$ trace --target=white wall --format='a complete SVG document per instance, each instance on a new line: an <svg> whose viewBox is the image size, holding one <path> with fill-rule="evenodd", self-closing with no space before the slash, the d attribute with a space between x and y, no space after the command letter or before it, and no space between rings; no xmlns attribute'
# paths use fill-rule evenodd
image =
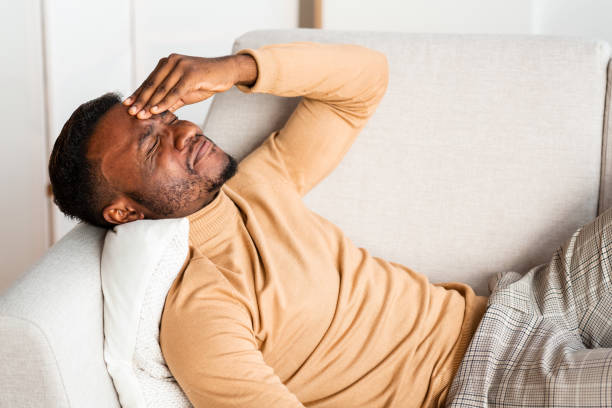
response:
<svg viewBox="0 0 612 408"><path fill-rule="evenodd" d="M417 0L323 0L323 28L329 29L395 31L437 33L481 33L504 34L537 34L585 37L603 39L612 44L612 25L609 20L612 15L612 1L607 0Z"/></svg>
<svg viewBox="0 0 612 408"><path fill-rule="evenodd" d="M2 146L0 150L0 183L2 190L0 209L2 216L2 227L0 234L0 259L2 263L0 275L0 293L45 251L49 242L48 217L48 201L45 194L46 178L45 164L46 153L42 50L40 7L38 0L24 0L12 3L10 7L3 7L0 17L1 43L0 77L2 81L2 96L0 100L0 115Z"/></svg>
<svg viewBox="0 0 612 408"><path fill-rule="evenodd" d="M524 33L529 31L530 24L531 0L386 0L323 0L322 15L322 25L323 29L364 30L446 33L486 32L495 33Z"/></svg>
<svg viewBox="0 0 612 408"><path fill-rule="evenodd" d="M608 0L533 0L532 33L537 34L567 35L603 39L612 44L612 1Z"/></svg>

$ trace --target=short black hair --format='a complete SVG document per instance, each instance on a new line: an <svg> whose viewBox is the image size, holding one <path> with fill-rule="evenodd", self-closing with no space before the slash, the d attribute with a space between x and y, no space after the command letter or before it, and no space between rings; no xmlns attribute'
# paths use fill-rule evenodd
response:
<svg viewBox="0 0 612 408"><path fill-rule="evenodd" d="M64 125L54 145L49 162L49 174L55 203L64 214L71 218L76 219L105 228L112 228L114 225L106 221L102 215L102 210L115 196L105 179L101 176L98 163L88 160L86 156L91 138L101 117L112 107L121 101L121 94L110 92L84 103L75 110Z"/></svg>

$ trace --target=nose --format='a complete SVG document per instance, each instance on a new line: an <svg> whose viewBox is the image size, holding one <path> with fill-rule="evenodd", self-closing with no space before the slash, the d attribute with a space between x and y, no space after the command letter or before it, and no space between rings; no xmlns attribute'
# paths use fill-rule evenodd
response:
<svg viewBox="0 0 612 408"><path fill-rule="evenodd" d="M171 127L173 132L175 150L181 151L187 147L189 147L196 137L197 130L191 127L184 124L179 124L181 125Z"/></svg>

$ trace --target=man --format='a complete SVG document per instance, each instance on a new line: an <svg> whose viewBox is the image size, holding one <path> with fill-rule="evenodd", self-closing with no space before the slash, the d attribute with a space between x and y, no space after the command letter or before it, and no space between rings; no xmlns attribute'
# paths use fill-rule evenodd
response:
<svg viewBox="0 0 612 408"><path fill-rule="evenodd" d="M104 227L146 218L189 217L191 257L167 294L161 325L160 342L166 363L194 406L297 407L394 407L443 405L454 377L486 308L487 298L476 296L470 287L457 283L431 285L426 278L403 266L372 257L366 250L356 247L335 225L306 209L300 198L334 169L377 106L387 87L387 61L381 53L352 45L293 43L243 50L236 55L213 59L173 55L161 61L143 84L122 103L110 94L80 106L65 125L51 155L50 171L56 202L65 213ZM304 97L288 122L239 164L203 135L197 125L176 119L173 112L185 104L194 103L235 86L244 91ZM453 404L486 405L489 383L477 381L453 390ZM472 341L470 361L465 361L453 386L463 384L479 361L479 351ZM499 283L500 292L513 286L507 277ZM477 395L470 401L465 392Z"/></svg>

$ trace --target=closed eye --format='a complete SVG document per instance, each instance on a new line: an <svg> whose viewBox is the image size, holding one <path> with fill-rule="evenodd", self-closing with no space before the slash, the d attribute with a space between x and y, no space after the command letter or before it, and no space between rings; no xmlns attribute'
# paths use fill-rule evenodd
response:
<svg viewBox="0 0 612 408"><path fill-rule="evenodd" d="M150 159L152 154L159 144L160 139L158 134L155 137L155 142L147 152L146 155L148 159Z"/></svg>

